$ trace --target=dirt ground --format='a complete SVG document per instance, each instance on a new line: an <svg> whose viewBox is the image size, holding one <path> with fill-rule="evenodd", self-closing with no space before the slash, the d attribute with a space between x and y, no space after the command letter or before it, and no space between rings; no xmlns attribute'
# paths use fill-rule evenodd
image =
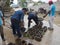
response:
<svg viewBox="0 0 60 45"><path fill-rule="evenodd" d="M13 36L12 31L11 29L8 28L9 27L9 24L6 23L7 26L4 26L4 34L5 34L6 39L8 42L12 42L15 43L15 37ZM54 22L56 25L60 26L60 20L59 19L60 19L60 15L56 14L56 16ZM44 19L48 21L48 16ZM39 14L39 17L42 17L42 15L41 14ZM7 27L8 26L8 27Z"/></svg>

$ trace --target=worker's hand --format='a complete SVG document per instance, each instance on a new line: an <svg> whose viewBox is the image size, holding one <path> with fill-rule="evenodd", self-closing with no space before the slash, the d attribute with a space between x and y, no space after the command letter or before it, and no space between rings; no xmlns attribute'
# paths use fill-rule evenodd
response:
<svg viewBox="0 0 60 45"><path fill-rule="evenodd" d="M5 26L5 22L3 22L4 27Z"/></svg>
<svg viewBox="0 0 60 45"><path fill-rule="evenodd" d="M3 16L2 18L3 22L3 25L5 25L5 21Z"/></svg>
<svg viewBox="0 0 60 45"><path fill-rule="evenodd" d="M24 22L20 22L20 27L24 27Z"/></svg>
<svg viewBox="0 0 60 45"><path fill-rule="evenodd" d="M29 22L32 23L32 21Z"/></svg>
<svg viewBox="0 0 60 45"><path fill-rule="evenodd" d="M43 16L44 19L46 16Z"/></svg>
<svg viewBox="0 0 60 45"><path fill-rule="evenodd" d="M25 26L21 25L21 29L22 28Z"/></svg>
<svg viewBox="0 0 60 45"><path fill-rule="evenodd" d="M20 25L21 28L25 27L23 26L25 25Z"/></svg>

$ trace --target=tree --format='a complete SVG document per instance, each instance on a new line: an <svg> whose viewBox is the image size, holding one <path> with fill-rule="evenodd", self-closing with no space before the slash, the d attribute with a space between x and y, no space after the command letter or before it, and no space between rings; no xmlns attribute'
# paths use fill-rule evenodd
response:
<svg viewBox="0 0 60 45"><path fill-rule="evenodd" d="M27 7L27 3L26 0L21 0L22 5L21 6L23 7Z"/></svg>
<svg viewBox="0 0 60 45"><path fill-rule="evenodd" d="M2 6L3 11L10 11L10 0L1 0L0 3L1 8Z"/></svg>

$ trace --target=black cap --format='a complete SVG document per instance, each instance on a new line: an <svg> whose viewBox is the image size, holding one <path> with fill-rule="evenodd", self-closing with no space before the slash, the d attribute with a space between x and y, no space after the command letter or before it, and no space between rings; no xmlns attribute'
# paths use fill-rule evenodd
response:
<svg viewBox="0 0 60 45"><path fill-rule="evenodd" d="M22 10L28 11L28 8L22 8Z"/></svg>

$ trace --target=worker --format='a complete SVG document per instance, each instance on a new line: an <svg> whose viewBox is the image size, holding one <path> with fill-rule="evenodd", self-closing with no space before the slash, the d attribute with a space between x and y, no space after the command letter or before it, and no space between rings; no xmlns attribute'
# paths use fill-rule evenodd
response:
<svg viewBox="0 0 60 45"><path fill-rule="evenodd" d="M13 35L18 37L19 38L23 37L22 36L21 31L21 27L24 27L24 13L25 15L28 10L27 8L23 8L22 10L19 10L14 13L11 18L11 25L13 30L11 31L13 31ZM20 25L20 23L21 23L21 24Z"/></svg>
<svg viewBox="0 0 60 45"><path fill-rule="evenodd" d="M0 7L0 32L3 44L7 44L6 45L8 44L7 40L6 40L4 35L3 26L5 26L5 23L3 14L1 6Z"/></svg>
<svg viewBox="0 0 60 45"><path fill-rule="evenodd" d="M55 6L53 2L51 1L49 1L50 8L47 14L44 16L42 17L45 18L49 13L49 26L51 26L47 29L51 30L54 30L53 25L55 14L56 7Z"/></svg>
<svg viewBox="0 0 60 45"><path fill-rule="evenodd" d="M28 18L28 28L30 28L30 25L32 21L30 20L34 20L37 26L38 24L38 17L36 13L36 11L35 13L33 9L32 8L30 13L29 11Z"/></svg>

